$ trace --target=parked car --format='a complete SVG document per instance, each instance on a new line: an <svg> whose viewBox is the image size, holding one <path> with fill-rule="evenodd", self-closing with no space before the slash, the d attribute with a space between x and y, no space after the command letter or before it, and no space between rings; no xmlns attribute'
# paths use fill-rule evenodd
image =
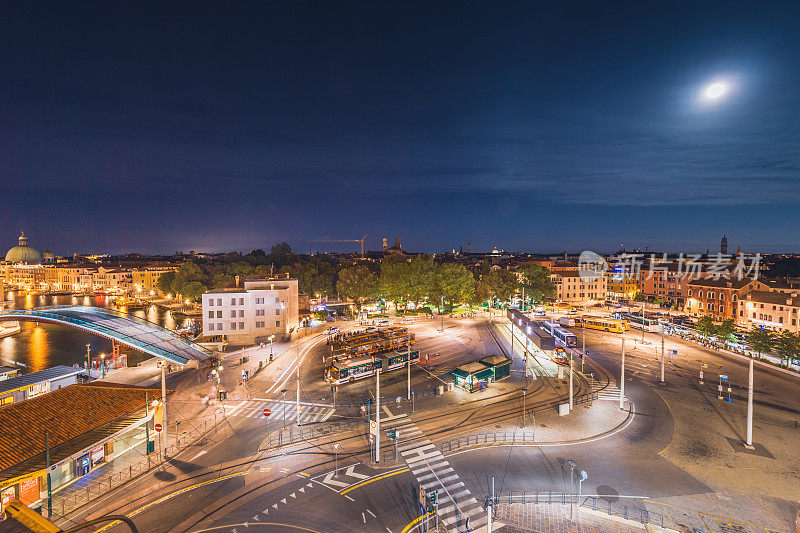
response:
<svg viewBox="0 0 800 533"><path fill-rule="evenodd" d="M377 325L378 326L388 326L392 324L392 321L389 319L384 319L386 318L378 320Z"/></svg>

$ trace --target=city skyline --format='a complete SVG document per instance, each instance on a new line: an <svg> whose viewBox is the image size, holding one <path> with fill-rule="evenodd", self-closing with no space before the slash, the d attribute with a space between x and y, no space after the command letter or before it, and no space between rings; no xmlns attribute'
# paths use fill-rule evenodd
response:
<svg viewBox="0 0 800 533"><path fill-rule="evenodd" d="M177 250L247 250L286 240L299 252L315 251L317 239L356 239L367 233L373 250L382 237L400 236L410 250L433 252L472 242L474 249L610 251L619 247L705 251L727 233L733 245L752 251L798 251L798 95L800 38L794 28L798 5L776 2L763 7L707 3L676 8L622 4L612 9L592 4L538 7L529 4L411 5L402 10L381 6L261 6L255 11L164 8L157 13L134 6L96 8L11 6L3 28L10 44L1 60L6 80L0 91L4 118L0 157L5 169L3 241L13 241L22 228L42 246L56 250L167 253ZM723 83L726 91L712 103L705 96L710 85Z"/></svg>

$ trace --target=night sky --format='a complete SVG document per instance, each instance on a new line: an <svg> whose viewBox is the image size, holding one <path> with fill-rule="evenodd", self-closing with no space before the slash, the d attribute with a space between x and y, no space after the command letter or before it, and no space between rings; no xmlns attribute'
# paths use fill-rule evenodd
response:
<svg viewBox="0 0 800 533"><path fill-rule="evenodd" d="M616 250L618 246L684 251L716 250L725 232L732 248L800 252L800 2L477 3L292 2L197 4L121 2L4 3L0 26L0 243L7 249L24 229L32 246L65 254L75 252L147 252L251 250L287 240L295 251L352 251L358 245L314 243L313 239L355 239L367 233L371 250L398 235L410 251L448 250L471 241L473 251L489 249L544 251ZM709 84L722 80L730 91L713 103L702 97Z"/></svg>

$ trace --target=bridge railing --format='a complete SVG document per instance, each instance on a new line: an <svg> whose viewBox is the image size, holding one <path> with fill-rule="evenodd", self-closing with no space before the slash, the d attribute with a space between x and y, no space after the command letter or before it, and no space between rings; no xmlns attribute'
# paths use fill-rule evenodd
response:
<svg viewBox="0 0 800 533"><path fill-rule="evenodd" d="M170 360L181 359L188 362L188 358L168 351L136 337L131 336L93 321L83 320L61 314L30 310L12 310L0 312L0 315L24 318L39 318L57 323L68 324L78 326L91 332L111 339L118 340L135 348Z"/></svg>
<svg viewBox="0 0 800 533"><path fill-rule="evenodd" d="M178 337L175 332L147 319L118 311L113 309L90 306L66 305L57 305L34 308L30 311L42 311L50 309L70 309L83 308L90 309L92 312L106 314L123 318L152 327L168 334L174 337ZM181 341L208 355L213 352L189 339L180 338Z"/></svg>

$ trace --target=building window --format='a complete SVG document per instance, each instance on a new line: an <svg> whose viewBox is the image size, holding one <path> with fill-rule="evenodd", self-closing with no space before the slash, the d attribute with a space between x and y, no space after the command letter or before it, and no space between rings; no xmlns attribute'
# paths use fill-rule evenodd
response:
<svg viewBox="0 0 800 533"><path fill-rule="evenodd" d="M243 330L244 328L245 330L244 322L239 322L239 329Z"/></svg>
<svg viewBox="0 0 800 533"><path fill-rule="evenodd" d="M214 304L214 300L213 298L208 300L208 304L209 306L213 306Z"/></svg>
<svg viewBox="0 0 800 533"><path fill-rule="evenodd" d="M208 311L208 318L214 318L214 311Z"/></svg>
<svg viewBox="0 0 800 533"><path fill-rule="evenodd" d="M238 316L240 317L244 317L244 310L239 310L239 312Z"/></svg>
<svg viewBox="0 0 800 533"><path fill-rule="evenodd" d="M220 298L218 299L217 300L217 306L221 306L222 304L222 299Z"/></svg>
<svg viewBox="0 0 800 533"><path fill-rule="evenodd" d="M236 322L231 322L230 324L230 328L231 330L235 330L236 328Z"/></svg>
<svg viewBox="0 0 800 533"><path fill-rule="evenodd" d="M783 317L781 316L778 321L781 324L783 324Z"/></svg>
<svg viewBox="0 0 800 533"><path fill-rule="evenodd" d="M244 298L239 298L239 305L244 305Z"/></svg>
<svg viewBox="0 0 800 533"><path fill-rule="evenodd" d="M277 312L274 314L278 315L280 314L280 310L278 309L274 310Z"/></svg>
<svg viewBox="0 0 800 533"><path fill-rule="evenodd" d="M224 313L220 310L216 312L216 318L222 318L222 314Z"/></svg>
<svg viewBox="0 0 800 533"><path fill-rule="evenodd" d="M236 300L235 298L231 298L231 305L236 305Z"/></svg>
<svg viewBox="0 0 800 533"><path fill-rule="evenodd" d="M276 304L280 303L280 301L279 297L275 297L275 302Z"/></svg>
<svg viewBox="0 0 800 533"><path fill-rule="evenodd" d="M280 327L280 321L276 321L276 327Z"/></svg>
<svg viewBox="0 0 800 533"><path fill-rule="evenodd" d="M231 318L235 318L236 316L236 312L235 310L231 310L230 312L230 316Z"/></svg>

